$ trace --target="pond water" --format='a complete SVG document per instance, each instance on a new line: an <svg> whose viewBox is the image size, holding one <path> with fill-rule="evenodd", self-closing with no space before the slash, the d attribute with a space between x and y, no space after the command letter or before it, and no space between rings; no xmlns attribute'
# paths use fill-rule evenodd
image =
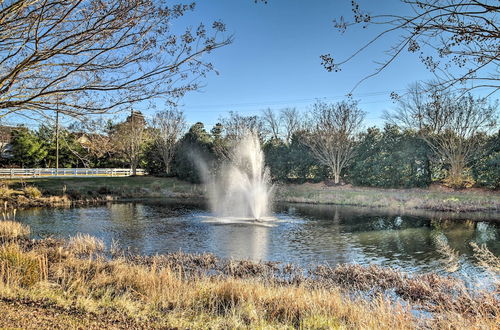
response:
<svg viewBox="0 0 500 330"><path fill-rule="evenodd" d="M442 251L445 244L460 253L456 263L456 274L470 282L477 283L488 276L476 263L470 243L485 244L496 256L500 255L500 231L499 214L474 215L477 219L459 215L433 214L405 215L377 210L323 205L279 204L274 206L276 219L271 227L247 223L235 223L227 224L207 222L209 214L204 205L193 202L166 200L153 200L140 202L118 203L90 207L59 209L42 208L19 211L16 220L30 225L33 235L38 238L50 236L66 238L83 232L101 238L109 246L114 239L122 247L129 247L135 252L148 255L180 251L191 253L211 252L220 257L229 258L289 262L307 266L319 263L333 265L340 263L374 264L392 267L411 272L422 272L433 271L445 274L451 265Z"/></svg>

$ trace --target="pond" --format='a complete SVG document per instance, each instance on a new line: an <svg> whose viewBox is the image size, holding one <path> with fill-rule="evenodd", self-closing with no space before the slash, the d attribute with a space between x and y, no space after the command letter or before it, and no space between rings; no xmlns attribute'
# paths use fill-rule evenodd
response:
<svg viewBox="0 0 500 330"><path fill-rule="evenodd" d="M369 209L323 205L291 204L278 204L274 206L276 219L272 226L244 223L223 224L207 222L208 212L202 203L176 200L151 200L138 202L114 203L90 207L59 209L42 208L19 211L15 220L28 224L35 238L41 238L50 236L64 238L81 233L86 233L101 238L108 246L115 240L120 246L129 248L134 252L150 255L181 251L188 253L210 253L226 258L289 262L302 265L350 263L371 264L394 267L409 272L423 272L434 271L442 274L447 272L451 266L443 247L448 246L459 253L454 273L470 282L478 283L487 278L487 274L478 266L469 243L485 244L496 256L500 255L500 235L499 214L486 214L470 216L453 214L401 214Z"/></svg>

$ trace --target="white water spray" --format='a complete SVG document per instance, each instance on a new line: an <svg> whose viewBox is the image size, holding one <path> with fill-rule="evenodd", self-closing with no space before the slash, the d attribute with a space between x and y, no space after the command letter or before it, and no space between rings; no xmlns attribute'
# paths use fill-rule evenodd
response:
<svg viewBox="0 0 500 330"><path fill-rule="evenodd" d="M247 134L235 144L230 153L229 160L222 164L217 174L210 174L205 165L201 172L207 188L211 210L216 217L225 217L257 220L261 221L266 219L269 214L269 204L272 192L272 187L269 181L269 170L265 167L263 154L258 137L254 134Z"/></svg>

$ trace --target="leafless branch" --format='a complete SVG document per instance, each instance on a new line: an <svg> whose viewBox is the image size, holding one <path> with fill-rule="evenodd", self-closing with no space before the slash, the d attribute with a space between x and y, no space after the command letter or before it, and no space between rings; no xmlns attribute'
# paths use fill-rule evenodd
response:
<svg viewBox="0 0 500 330"><path fill-rule="evenodd" d="M225 28L223 23L215 21L210 28L202 24L182 30L174 22L194 9L196 4L178 4L166 5L167 1L135 0L1 0L0 5L0 117L19 112L33 111L38 114L53 110L57 101L61 113L76 117L88 114L96 114L129 108L133 104L161 99L171 104L187 92L198 88L197 80L213 69L213 65L202 60L204 55L231 42L231 37L224 36Z"/></svg>

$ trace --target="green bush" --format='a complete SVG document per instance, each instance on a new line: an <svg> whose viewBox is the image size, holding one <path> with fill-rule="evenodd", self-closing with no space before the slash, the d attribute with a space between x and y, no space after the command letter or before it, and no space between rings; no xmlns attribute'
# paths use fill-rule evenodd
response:
<svg viewBox="0 0 500 330"><path fill-rule="evenodd" d="M210 135L205 129L203 123L195 123L179 142L175 154L173 164L173 169L177 177L183 180L189 181L193 183L201 183L201 178L199 172L198 163L202 161L207 163L211 163L215 161L215 156L213 149L212 137Z"/></svg>
<svg viewBox="0 0 500 330"><path fill-rule="evenodd" d="M492 189L500 189L500 131L495 135L489 137L485 144L480 148L484 152L479 153L479 157L476 159L472 168L472 174L476 183L476 185Z"/></svg>
<svg viewBox="0 0 500 330"><path fill-rule="evenodd" d="M500 151L498 152L494 152L488 155L481 159L476 165L473 170L474 177L478 186L480 186L492 189L500 189Z"/></svg>
<svg viewBox="0 0 500 330"><path fill-rule="evenodd" d="M363 136L357 150L357 154L352 165L349 169L349 177L351 182L356 185L392 188L397 188L424 187L429 185L431 181L431 177L430 162L428 158L429 150L425 142L418 138L414 132L410 131L401 131L398 127L390 125L386 125L383 131L377 128L370 128Z"/></svg>

